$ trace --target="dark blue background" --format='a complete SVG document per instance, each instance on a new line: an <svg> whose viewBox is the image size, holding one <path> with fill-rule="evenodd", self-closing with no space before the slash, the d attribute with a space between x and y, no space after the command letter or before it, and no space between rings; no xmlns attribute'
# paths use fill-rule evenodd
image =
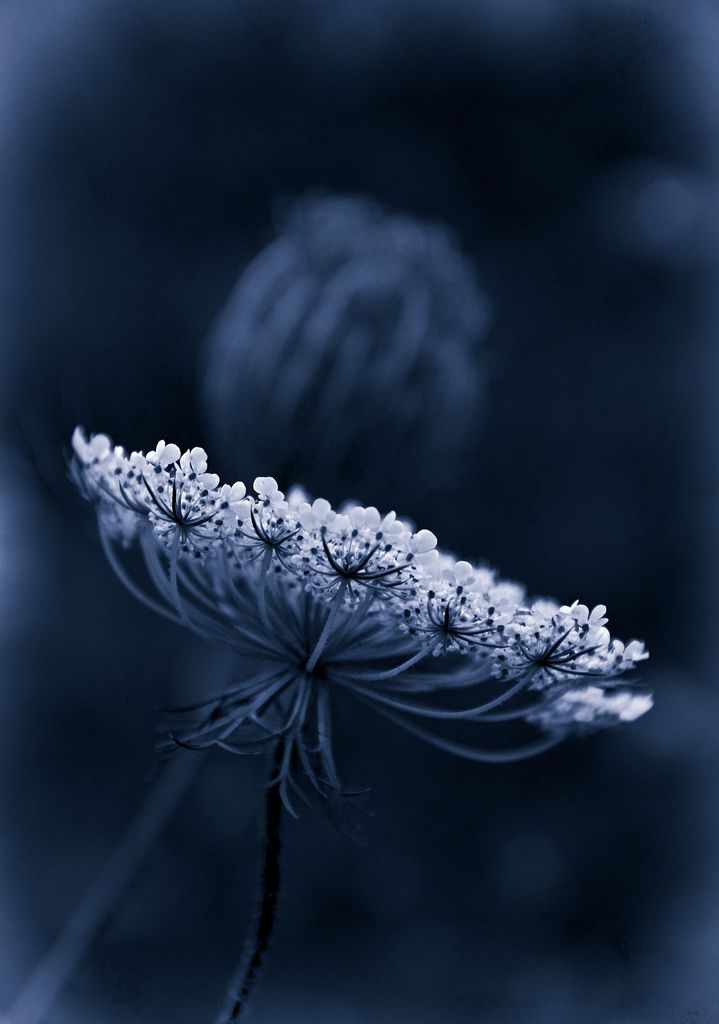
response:
<svg viewBox="0 0 719 1024"><path fill-rule="evenodd" d="M340 756L350 777L373 786L363 846L348 842L317 814L287 828L283 902L275 947L253 1009L257 1022L486 1024L711 1024L719 1004L715 966L719 950L715 626L717 240L717 15L710 5L477 0L411 3L141 3L65 1L62 5L7 3L2 13L0 218L2 378L0 833L0 1004L6 1007L107 855L142 796L154 738L155 706L214 677L214 654L135 604L114 579L99 550L91 517L65 479L63 452L76 421L134 447L151 448L158 437L209 447L222 474L274 472L218 436L216 412L200 399L206 338L244 265L274 236L279 210L309 189L361 193L395 211L450 225L493 307L492 328L476 355L486 386L474 429L457 439L461 467L438 498L419 485L435 472L421 450L408 450L403 497L390 493L377 436L378 491L352 496L412 515L461 555L486 558L535 592L606 603L617 634L644 636L653 654L641 677L657 689L657 708L631 729L568 744L534 762L501 768L470 765L425 747L359 706L341 707ZM251 909L260 766L214 757L51 1015L55 1023L212 1020Z"/></svg>

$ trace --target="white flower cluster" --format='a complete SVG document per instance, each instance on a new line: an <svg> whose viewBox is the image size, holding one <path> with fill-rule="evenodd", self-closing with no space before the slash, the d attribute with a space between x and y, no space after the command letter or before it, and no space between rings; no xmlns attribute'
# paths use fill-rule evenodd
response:
<svg viewBox="0 0 719 1024"><path fill-rule="evenodd" d="M528 689L565 693L546 713L555 724L563 714L582 722L589 706L594 720L621 715L615 696L593 704L591 681L614 679L648 656L641 641L624 644L607 631L604 606L564 605L548 600L529 602L521 585L498 579L493 571L438 551L435 535L391 514L383 515L373 507L344 507L335 511L324 498L310 503L299 489L285 496L272 476L256 478L250 494L242 483L220 485L218 475L208 472L206 451L198 447L182 453L178 446L160 441L151 453L127 452L102 434L87 438L79 427L73 435L73 473L85 496L97 503L101 528L110 539L127 547L143 528L146 538L148 526L172 563L189 560L206 574L206 591L211 593L213 573L228 569L250 583L263 585L268 575L294 592L303 591L344 614L381 615L383 629L394 622L399 650L415 644L411 665L427 655L461 654L483 663L486 674L500 680L524 680ZM641 714L646 702L630 706ZM319 658L319 649L311 660L310 672ZM585 694L584 704L575 694Z"/></svg>
<svg viewBox="0 0 719 1024"><path fill-rule="evenodd" d="M541 708L527 715L528 720L537 723L547 730L560 730L568 726L592 728L610 726L634 721L651 709L653 703L650 693L625 690L608 691L596 686L568 690Z"/></svg>
<svg viewBox="0 0 719 1024"><path fill-rule="evenodd" d="M504 629L505 644L495 656L500 667L499 673L506 677L534 669L532 687L538 690L551 685L560 678L579 680L582 676L612 678L620 675L649 656L643 643L635 639L626 644L611 635L606 627L605 606L599 605L592 609L575 601L571 606L561 606L547 599L533 603L529 609L518 608L510 623Z"/></svg>

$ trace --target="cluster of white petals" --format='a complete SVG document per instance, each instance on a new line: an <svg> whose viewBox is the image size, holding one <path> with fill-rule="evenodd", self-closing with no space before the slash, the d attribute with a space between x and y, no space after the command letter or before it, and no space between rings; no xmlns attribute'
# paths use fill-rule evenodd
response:
<svg viewBox="0 0 719 1024"><path fill-rule="evenodd" d="M528 720L536 722L546 729L562 729L568 725L578 727L601 727L633 722L652 708L651 694L623 689L613 691L594 686L588 686L577 689L570 689L528 716Z"/></svg>
<svg viewBox="0 0 719 1024"><path fill-rule="evenodd" d="M273 477L257 477L250 492L241 481L225 485L208 468L207 455L201 447L182 452L177 445L159 441L152 452L127 452L101 433L88 438L79 427L73 435L72 475L84 496L95 503L107 553L127 583L113 552L139 542L153 583L171 609L145 602L213 639L245 644L244 650L278 660L286 650L292 672L337 681L378 702L389 716L399 711L432 717L490 717L489 711L520 691L534 691L535 703L513 715L552 731L631 720L649 709L651 698L613 691L614 681L648 656L641 641L621 642L609 634L604 606L562 605L548 599L530 601L521 585L498 578L494 571L439 551L435 534L391 513L383 515L374 507L348 506L335 509L323 498L312 501L298 488L285 495ZM400 702L394 689L400 675L405 693L456 687L488 680L511 686L503 695L469 710L445 712ZM442 677L418 664L432 655L447 663Z"/></svg>
<svg viewBox="0 0 719 1024"><path fill-rule="evenodd" d="M371 593L377 606L396 616L399 630L427 644L435 656L452 652L489 658L497 678L533 671L532 688L542 689L562 678L617 677L648 656L640 640L624 644L609 634L604 605L590 609L579 602L564 607L548 599L528 603L524 587L498 578L490 568L458 560L437 549L437 537L427 529L416 530L393 512L383 515L374 507L344 507L337 511L323 498L309 502L299 489L285 496L273 477L256 477L250 494L242 482L221 485L218 475L207 471L207 454L201 447L182 452L177 445L160 440L153 451L127 453L100 433L87 438L81 428L75 428L72 444L85 493L98 499L103 525L113 538L128 546L146 519L162 544L201 561L221 554L261 574L269 567L326 601L340 593L348 605Z"/></svg>
<svg viewBox="0 0 719 1024"><path fill-rule="evenodd" d="M518 608L510 623L504 629L505 642L496 655L499 675L510 676L533 669L533 688L540 689L550 686L560 679L581 681L581 677L617 677L649 656L643 643L634 639L626 644L611 635L606 627L605 606L599 605L592 609L575 601L571 606L561 606L549 600L535 601L529 608Z"/></svg>

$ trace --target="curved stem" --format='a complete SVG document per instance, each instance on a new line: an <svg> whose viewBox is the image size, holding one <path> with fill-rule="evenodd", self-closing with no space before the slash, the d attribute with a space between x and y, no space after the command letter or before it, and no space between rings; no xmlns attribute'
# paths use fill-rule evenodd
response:
<svg viewBox="0 0 719 1024"><path fill-rule="evenodd" d="M381 693L357 686L352 683L343 683L358 694L397 710L425 717L444 720L463 719L475 719L483 713L503 704L519 693L529 685L529 681L525 675L510 688L491 700L468 708L456 709L442 709L399 700Z"/></svg>
<svg viewBox="0 0 719 1024"><path fill-rule="evenodd" d="M322 631L313 651L307 663L306 670L308 674L312 672L316 665L329 639L338 613L342 605L347 587L347 580L342 580L333 601Z"/></svg>
<svg viewBox="0 0 719 1024"><path fill-rule="evenodd" d="M378 707L378 712L414 735L428 742L439 749L469 760L487 763L509 763L526 759L549 750L561 742L564 736L556 734L550 734L533 742L508 750L494 750L484 749L446 739L405 719L398 714L383 707ZM356 695L365 702L370 703L366 696Z"/></svg>
<svg viewBox="0 0 719 1024"><path fill-rule="evenodd" d="M175 606L186 628L192 629L192 624L189 619L187 612L180 596L178 581L178 563L180 552L180 544L181 538L179 530L175 529L169 561L169 577L171 592ZM173 505L175 500L174 482L173 484Z"/></svg>
<svg viewBox="0 0 719 1024"><path fill-rule="evenodd" d="M406 660L390 669L374 672L361 672L351 673L345 671L344 675L352 680L363 681L378 681L390 679L401 674L420 662L432 652L435 643L426 645Z"/></svg>
<svg viewBox="0 0 719 1024"><path fill-rule="evenodd" d="M79 904L2 1019L8 1024L37 1024L43 1020L74 971L87 952L100 928L132 877L150 850L193 779L202 757L177 756L164 768L156 783L147 795L131 825L94 882L82 897Z"/></svg>
<svg viewBox="0 0 719 1024"><path fill-rule="evenodd" d="M281 741L276 744L273 755L270 778L272 782L266 792L263 857L261 872L259 901L254 922L246 941L239 967L232 979L225 1004L215 1024L234 1024L239 1019L254 988L269 944L275 920L280 878L281 826L282 815L281 776L285 744Z"/></svg>
<svg viewBox="0 0 719 1024"><path fill-rule="evenodd" d="M180 618L175 612L156 601L142 590L131 578L124 568L112 545L112 540L100 517L99 522L99 534L104 553L113 570L120 581L134 597L147 607L175 623L180 623Z"/></svg>
<svg viewBox="0 0 719 1024"><path fill-rule="evenodd" d="M258 600L259 611L261 620L263 625L271 636L273 631L269 620L267 608L267 596L268 574L269 568L272 560L273 552L272 548L268 547L267 551L263 554L261 569L261 579Z"/></svg>

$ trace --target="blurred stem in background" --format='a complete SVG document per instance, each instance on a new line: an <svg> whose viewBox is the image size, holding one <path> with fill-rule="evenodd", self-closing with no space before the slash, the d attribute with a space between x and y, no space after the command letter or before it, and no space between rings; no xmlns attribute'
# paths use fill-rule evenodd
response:
<svg viewBox="0 0 719 1024"><path fill-rule="evenodd" d="M193 755L178 755L167 763L114 852L16 998L7 1013L0 1016L0 1024L41 1024L77 967L88 952L98 933L190 786L204 758L201 752ZM215 1024L233 1024L239 1019L256 984L274 927L280 878L282 800L280 783L285 747L281 739L274 747L266 793L262 861L258 882L257 912L245 943L240 963L229 987L226 1002Z"/></svg>
<svg viewBox="0 0 719 1024"><path fill-rule="evenodd" d="M163 767L159 776L148 792L135 817L96 880L86 892L56 939L24 985L6 1014L0 1017L1 1024L41 1024L74 971L85 956L106 919L116 905L134 875L150 851L195 777L204 758L182 754L174 758Z"/></svg>

